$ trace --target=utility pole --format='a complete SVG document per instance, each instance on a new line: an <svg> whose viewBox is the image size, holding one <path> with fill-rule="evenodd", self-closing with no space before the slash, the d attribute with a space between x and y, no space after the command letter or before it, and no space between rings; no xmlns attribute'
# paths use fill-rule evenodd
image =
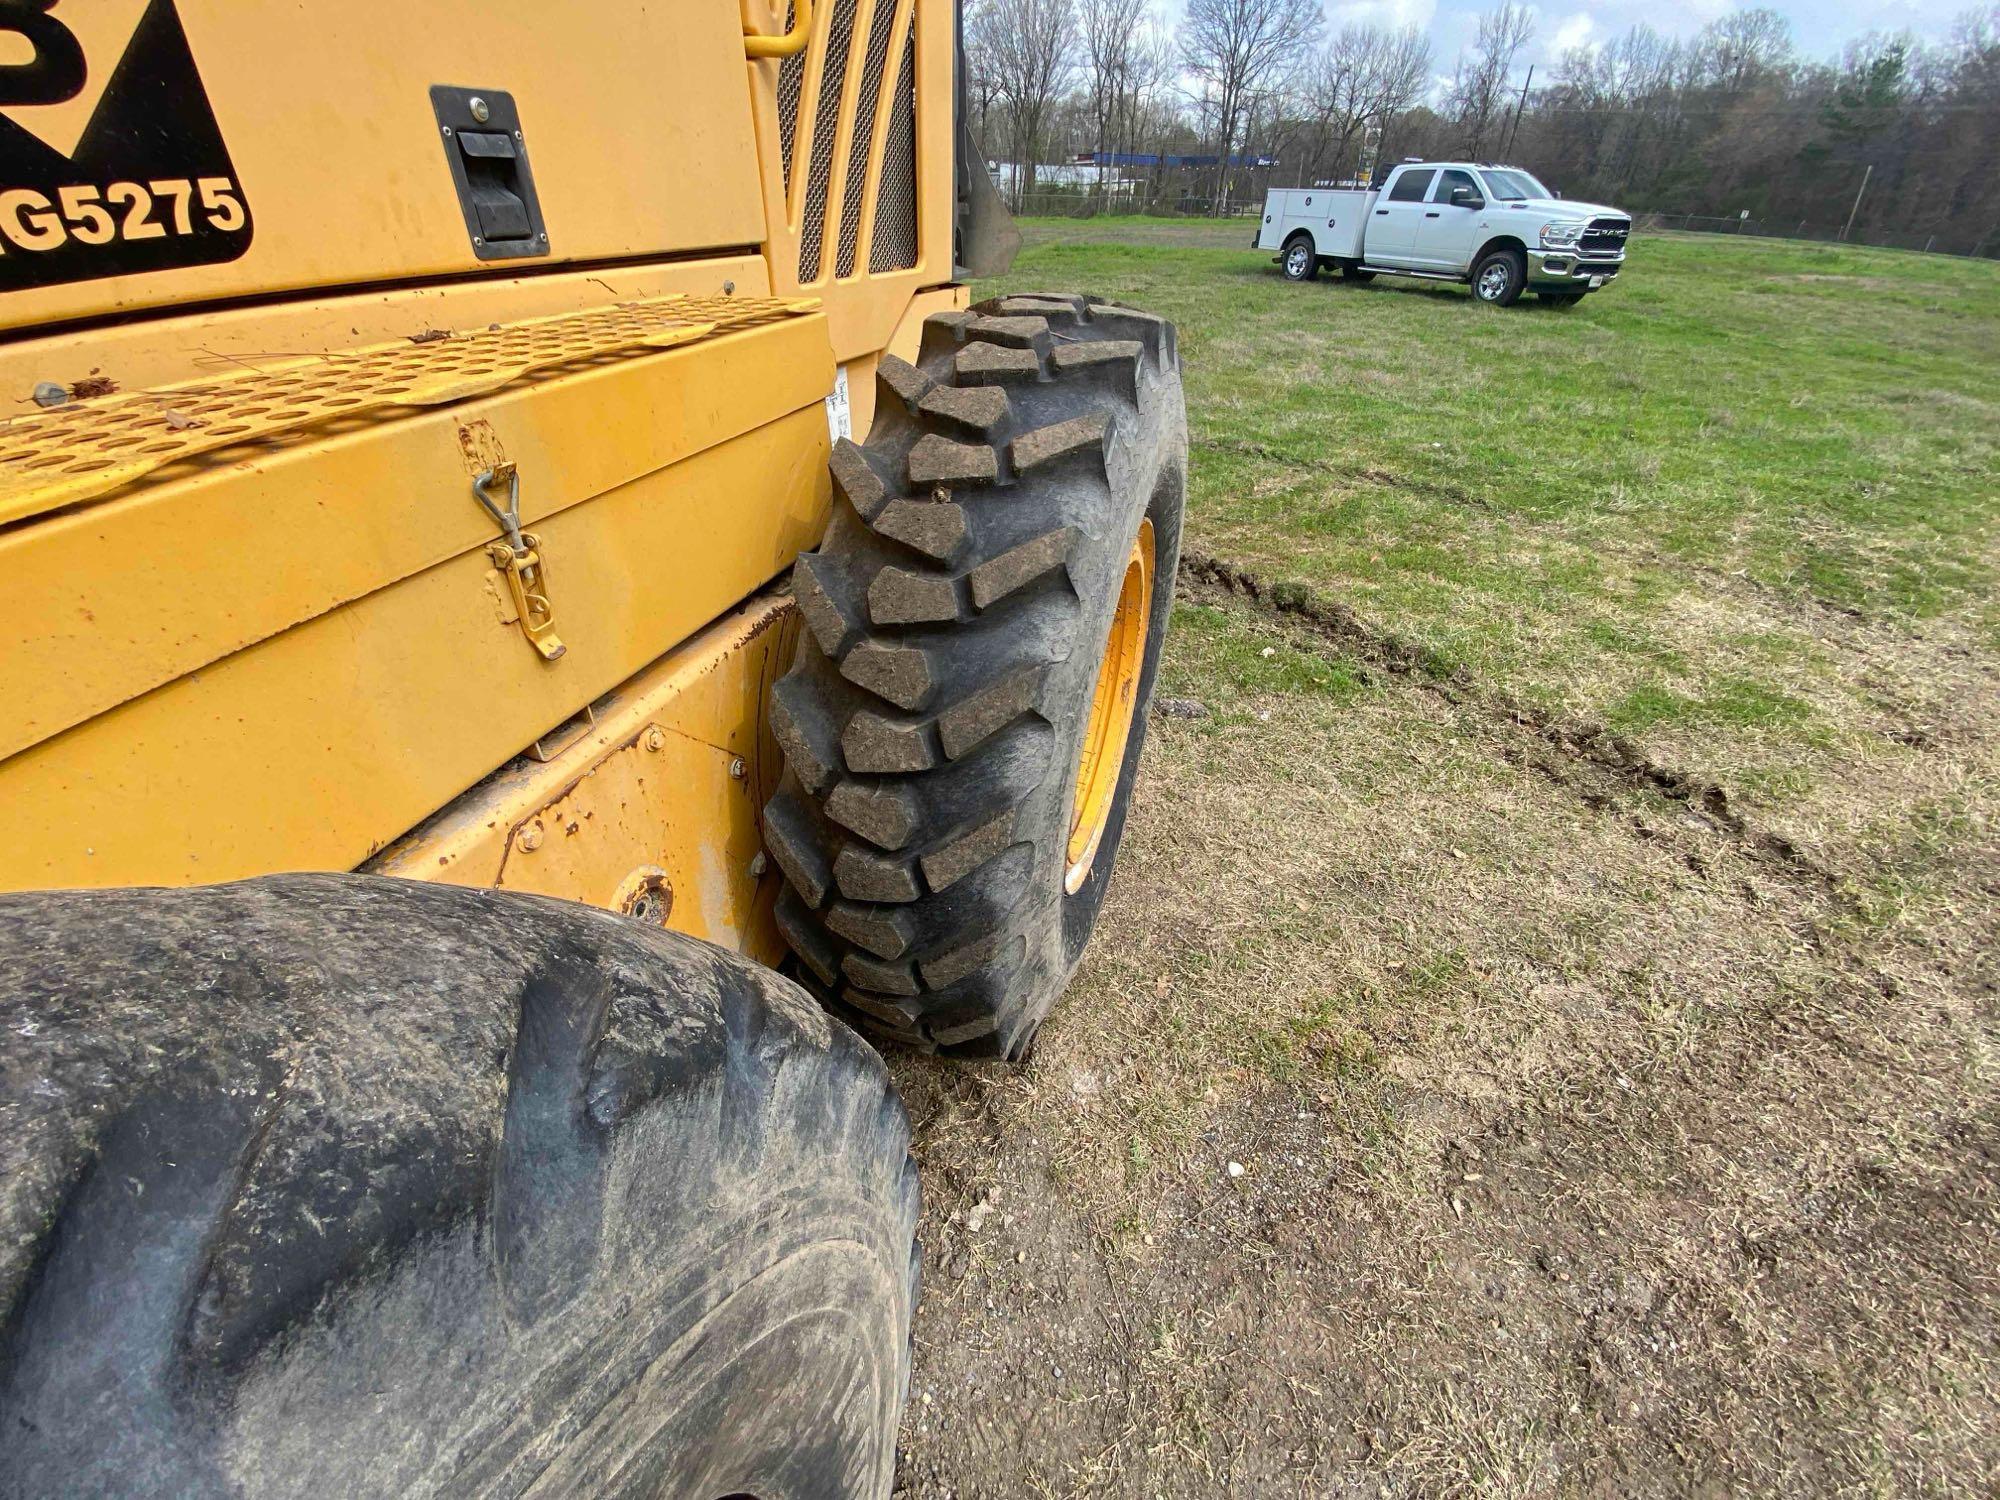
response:
<svg viewBox="0 0 2000 1500"><path fill-rule="evenodd" d="M1534 65L1530 64L1528 71L1513 117L1506 143L1501 153L1502 160L1511 160L1513 143L1532 80Z"/></svg>
<svg viewBox="0 0 2000 1500"><path fill-rule="evenodd" d="M1849 237L1864 193L1872 173L1872 163L1868 163L1866 169L1841 237L1844 242Z"/></svg>

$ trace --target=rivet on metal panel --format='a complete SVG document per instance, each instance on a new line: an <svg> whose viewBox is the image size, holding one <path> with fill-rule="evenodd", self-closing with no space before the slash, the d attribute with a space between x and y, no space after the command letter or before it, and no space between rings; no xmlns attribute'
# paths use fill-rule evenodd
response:
<svg viewBox="0 0 2000 1500"><path fill-rule="evenodd" d="M742 757L733 757L729 766L729 775L734 779L742 780L747 776L747 765Z"/></svg>
<svg viewBox="0 0 2000 1500"><path fill-rule="evenodd" d="M533 852L541 846L543 839L543 826L538 820L528 824L519 830L515 838L515 846L523 852Z"/></svg>
<svg viewBox="0 0 2000 1500"><path fill-rule="evenodd" d="M665 732L659 725L652 725L647 728L642 738L642 746L648 753L659 753L664 749L666 742Z"/></svg>

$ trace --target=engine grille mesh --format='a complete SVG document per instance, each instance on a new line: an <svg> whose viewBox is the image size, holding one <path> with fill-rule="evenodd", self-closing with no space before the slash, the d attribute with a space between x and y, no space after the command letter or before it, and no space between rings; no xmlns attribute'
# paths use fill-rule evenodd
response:
<svg viewBox="0 0 2000 1500"><path fill-rule="evenodd" d="M802 51L783 58L780 68L777 91L779 117L781 158L784 185L788 198L791 184L798 111L802 94L807 52ZM786 32L792 31L796 19L796 3L787 6Z"/></svg>
<svg viewBox="0 0 2000 1500"><path fill-rule="evenodd" d="M913 34L906 42L885 140L869 269L875 273L914 268L918 260L915 120L915 39Z"/></svg>
<svg viewBox="0 0 2000 1500"><path fill-rule="evenodd" d="M876 113L898 0L876 0L869 28L867 49L860 85L842 205L840 238L835 275L844 278L852 275L855 270L864 192L867 183Z"/></svg>
<svg viewBox="0 0 2000 1500"><path fill-rule="evenodd" d="M801 286L853 278L863 272L878 273L912 269L918 264L918 228L914 20L898 29L899 0L827 0L824 38L781 63L776 92L781 162L787 202L799 206L797 283ZM839 202L829 203L842 123L850 127ZM876 191L872 238L864 252L862 218L872 182ZM880 119L891 54L900 52L894 87L887 91L888 120ZM843 100L851 69L857 69L852 117L843 121ZM801 120L808 77L817 81L809 118ZM858 50L855 32L865 14L868 28ZM874 147L878 126L884 135L879 156ZM795 21L794 1L787 11L787 28ZM795 199L799 171L807 175Z"/></svg>
<svg viewBox="0 0 2000 1500"><path fill-rule="evenodd" d="M835 146L857 0L836 0L830 24L813 127L810 162L800 246L798 278L802 285L817 281L823 273L825 219Z"/></svg>

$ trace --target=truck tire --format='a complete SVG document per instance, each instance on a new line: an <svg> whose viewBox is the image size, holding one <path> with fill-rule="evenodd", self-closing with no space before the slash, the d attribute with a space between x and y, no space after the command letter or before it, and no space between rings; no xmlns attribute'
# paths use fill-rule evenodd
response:
<svg viewBox="0 0 2000 1500"><path fill-rule="evenodd" d="M1354 263L1349 263L1342 266L1342 276L1345 281L1360 284L1366 284L1374 280L1377 273Z"/></svg>
<svg viewBox="0 0 2000 1500"><path fill-rule="evenodd" d="M1145 313L1074 295L1011 296L927 321L917 367L884 357L873 429L865 446L835 445L835 511L821 547L798 558L793 585L805 622L793 666L773 691L772 724L788 767L765 815L765 843L787 879L776 913L806 983L842 1016L904 1045L971 1056L1021 1057L1081 956L1111 876L1140 752L1179 551L1187 440L1174 327Z"/></svg>
<svg viewBox="0 0 2000 1500"><path fill-rule="evenodd" d="M1511 306L1519 299L1526 284L1526 259L1520 251L1509 248L1500 248L1489 252L1478 261L1473 270L1471 285L1475 300L1499 307Z"/></svg>
<svg viewBox="0 0 2000 1500"><path fill-rule="evenodd" d="M1297 232L1286 241L1281 252L1280 265L1285 279L1296 282L1310 281L1317 275L1318 263L1313 240L1305 232Z"/></svg>
<svg viewBox="0 0 2000 1500"><path fill-rule="evenodd" d="M195 890L42 893L0 897L0 1347L1 1495L36 1496L887 1495L908 1366L916 1190L903 1111L874 1052L786 981L709 945L572 903L356 876L298 875Z"/></svg>

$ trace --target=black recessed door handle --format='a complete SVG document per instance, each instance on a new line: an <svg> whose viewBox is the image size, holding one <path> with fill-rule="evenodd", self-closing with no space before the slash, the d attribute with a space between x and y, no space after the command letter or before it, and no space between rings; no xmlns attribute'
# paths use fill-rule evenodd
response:
<svg viewBox="0 0 2000 1500"><path fill-rule="evenodd" d="M1385 208L1379 208L1374 211L1378 216L1386 216L1389 212L1389 210Z"/></svg>
<svg viewBox="0 0 2000 1500"><path fill-rule="evenodd" d="M1434 219L1440 217L1440 213L1437 211L1428 211L1425 215L1426 218Z"/></svg>

